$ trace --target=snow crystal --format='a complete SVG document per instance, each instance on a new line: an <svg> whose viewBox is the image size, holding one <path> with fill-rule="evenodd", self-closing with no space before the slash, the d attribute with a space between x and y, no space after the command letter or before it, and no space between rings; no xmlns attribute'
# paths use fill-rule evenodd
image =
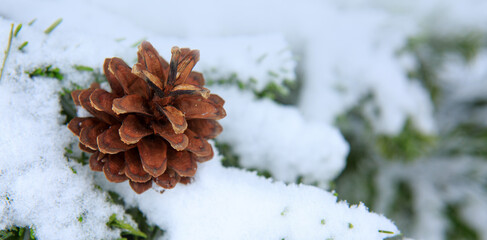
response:
<svg viewBox="0 0 487 240"><path fill-rule="evenodd" d="M348 145L336 128L325 123L321 123L305 120L296 107L278 105L267 99L255 100L252 93L240 91L235 88L219 88L213 87L212 92L217 93L226 100L225 107L228 116L220 121L225 130L217 139L230 144L238 155L242 166L249 168L267 169L276 179L294 183L299 176L303 177L303 183L318 183L323 186L336 177L344 167L346 155L348 154Z"/></svg>
<svg viewBox="0 0 487 240"><path fill-rule="evenodd" d="M294 184L288 185L259 177L254 173L232 168L222 168L219 156L212 160L198 165L198 170L193 183L186 185L179 185L174 189L166 191L162 194L151 190L142 195L135 194L130 188L128 184L110 184L100 175L100 184L107 183L103 186L123 196L127 204L136 206L145 213L149 221L167 230L163 239L177 240L182 239L338 239L381 239L400 233L394 224L382 216L368 212L367 208L363 205L349 207L346 202L337 202L337 198L333 194L315 187ZM389 231L395 233L382 233L378 230Z"/></svg>

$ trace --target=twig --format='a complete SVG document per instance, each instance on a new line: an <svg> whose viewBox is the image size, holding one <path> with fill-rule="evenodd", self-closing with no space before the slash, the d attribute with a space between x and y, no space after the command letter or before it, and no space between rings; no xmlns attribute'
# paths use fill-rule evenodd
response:
<svg viewBox="0 0 487 240"><path fill-rule="evenodd" d="M7 47L5 51L5 56L3 60L2 66L0 70L0 81L1 81L3 74L3 72L6 62L11 46L12 39L13 35L14 28L14 24L12 22L11 27L11 29L9 34L9 38Z"/></svg>

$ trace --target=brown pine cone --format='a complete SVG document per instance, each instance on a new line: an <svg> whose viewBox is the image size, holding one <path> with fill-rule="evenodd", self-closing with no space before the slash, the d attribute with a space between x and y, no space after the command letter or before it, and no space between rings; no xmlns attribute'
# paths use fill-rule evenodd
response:
<svg viewBox="0 0 487 240"><path fill-rule="evenodd" d="M79 146L81 150L92 154L89 160L89 167L95 171L103 171L107 179L112 182L122 182L128 179L133 190L139 194L152 187L152 181L166 189L174 188L177 183L189 183L197 170L197 162L209 161L213 156L213 150L207 140L214 138L223 130L217 120L227 116L223 106L224 100L203 87L204 79L201 73L191 71L199 58L199 51L186 48L173 47L171 60L169 64L162 58L149 42L144 41L138 48L138 61L131 69L121 58L107 58L104 63L104 72L111 89L111 93L101 89L98 84L94 84L88 89L72 91L73 102L85 109L94 117L73 118L67 126L80 140Z"/></svg>

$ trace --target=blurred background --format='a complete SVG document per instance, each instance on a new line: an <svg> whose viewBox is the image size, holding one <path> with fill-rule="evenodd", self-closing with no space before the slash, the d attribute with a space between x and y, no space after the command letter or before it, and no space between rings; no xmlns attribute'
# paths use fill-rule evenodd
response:
<svg viewBox="0 0 487 240"><path fill-rule="evenodd" d="M90 43L91 36L101 36L114 40L108 44L130 46L145 38L152 42L166 59L169 55L169 49L174 43L200 49L202 60L196 68L205 74L208 84L228 100L229 116L222 122L226 131L217 139L216 146L224 157L224 166L257 170L261 175L288 182L311 184L337 193L339 198L354 204L364 202L370 209L393 220L405 236L420 239L487 239L487 97L487 1L464 0L389 1L383 0L271 1L93 1L54 1L0 0L0 16L20 22L29 22L36 17L36 26L49 26L55 19L62 18L61 28L71 42L67 46ZM89 56L84 59L74 59L85 65L97 65L104 59L90 60ZM84 39L69 38L70 33L86 35Z"/></svg>

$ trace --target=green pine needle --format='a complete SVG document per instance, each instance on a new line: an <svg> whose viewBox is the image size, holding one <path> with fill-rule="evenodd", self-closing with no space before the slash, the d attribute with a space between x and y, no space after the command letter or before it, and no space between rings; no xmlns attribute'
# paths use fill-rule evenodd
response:
<svg viewBox="0 0 487 240"><path fill-rule="evenodd" d="M81 71L87 71L92 72L95 70L92 68L87 66L79 65L75 65L73 66L76 70Z"/></svg>
<svg viewBox="0 0 487 240"><path fill-rule="evenodd" d="M61 18L59 18L44 31L45 34L49 34L61 23L63 19Z"/></svg>
<svg viewBox="0 0 487 240"><path fill-rule="evenodd" d="M23 51L24 47L28 45L28 41L26 41L22 43L18 48L20 51Z"/></svg>
<svg viewBox="0 0 487 240"><path fill-rule="evenodd" d="M34 228L30 228L30 239L35 240L36 239L35 234L35 229Z"/></svg>
<svg viewBox="0 0 487 240"><path fill-rule="evenodd" d="M31 72L26 71L27 74L29 74L29 77L41 76L55 78L61 81L62 81L64 77L59 68L52 68L52 65L50 65L44 68L39 68L35 69Z"/></svg>
<svg viewBox="0 0 487 240"><path fill-rule="evenodd" d="M0 230L0 240L36 240L34 228L24 227L18 227L14 226L7 229ZM28 233L27 235L25 234Z"/></svg>
<svg viewBox="0 0 487 240"><path fill-rule="evenodd" d="M14 37L18 37L17 36L22 27L22 24L19 24L16 28L14 32Z"/></svg>
<svg viewBox="0 0 487 240"><path fill-rule="evenodd" d="M147 235L139 230L137 229L136 229L129 224L125 222L122 220L118 220L116 214L112 214L109 219L107 226L111 228L116 228L121 229L124 233L139 237L146 238L147 238Z"/></svg>
<svg viewBox="0 0 487 240"><path fill-rule="evenodd" d="M30 26L31 26L36 22L37 18L35 18L31 20L28 24Z"/></svg>

